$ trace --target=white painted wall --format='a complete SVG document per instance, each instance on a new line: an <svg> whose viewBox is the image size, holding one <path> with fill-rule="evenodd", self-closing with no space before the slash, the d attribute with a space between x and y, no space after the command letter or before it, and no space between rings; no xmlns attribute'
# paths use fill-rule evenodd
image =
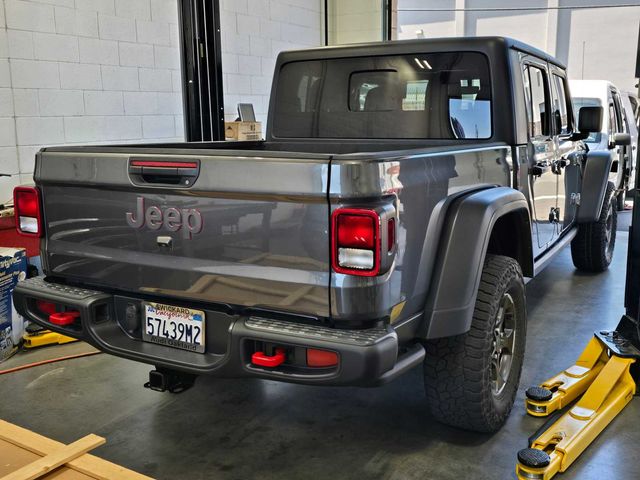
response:
<svg viewBox="0 0 640 480"><path fill-rule="evenodd" d="M183 139L181 87L178 46L177 5L176 0L0 0L0 172L16 175L10 179L0 178L0 202L8 200L13 185L31 181L35 152L43 145L169 141Z"/></svg>
<svg viewBox="0 0 640 480"><path fill-rule="evenodd" d="M221 0L221 15L222 53L225 117L228 122L237 118L237 103L253 103L257 119L263 122L263 135L266 127L266 117L275 62L278 53L283 50L313 47L323 45L323 27L322 0Z"/></svg>
<svg viewBox="0 0 640 480"><path fill-rule="evenodd" d="M35 152L44 145L170 141L183 139L183 127L176 0L0 0L0 172L15 175L10 179L0 177L0 203L8 199L14 185L31 181ZM221 26L226 120L235 120L237 102L253 103L264 132L273 72L277 55L282 50L320 46L323 42L323 0L221 0Z"/></svg>
<svg viewBox="0 0 640 480"><path fill-rule="evenodd" d="M636 91L634 73L640 14L640 0L629 0L622 2L615 0L599 0L591 2L581 2L573 0L454 0L398 0L398 38L416 38L416 31L423 30L425 37L500 35L516 38L548 52L567 64L570 77L578 79L602 79L611 81L623 90ZM536 7L540 10L512 11L474 11L470 9L484 9L497 7L526 8ZM548 9L547 7L568 7L585 4L609 6L601 9ZM405 10L413 8L442 9L442 11L421 12ZM612 7L620 3L638 5L620 8ZM456 13L454 8L463 8L468 10Z"/></svg>

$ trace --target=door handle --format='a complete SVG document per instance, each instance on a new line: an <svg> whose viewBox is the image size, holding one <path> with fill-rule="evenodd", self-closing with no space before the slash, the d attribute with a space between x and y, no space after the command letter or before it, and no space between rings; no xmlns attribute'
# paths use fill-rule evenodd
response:
<svg viewBox="0 0 640 480"><path fill-rule="evenodd" d="M547 172L551 169L551 165L548 161L544 161L538 162L533 165L530 170L530 173L535 176L540 176Z"/></svg>
<svg viewBox="0 0 640 480"><path fill-rule="evenodd" d="M553 162L552 166L552 170L554 174L559 175L562 173L562 169L566 167L570 163L568 159L567 159L563 157L562 158Z"/></svg>

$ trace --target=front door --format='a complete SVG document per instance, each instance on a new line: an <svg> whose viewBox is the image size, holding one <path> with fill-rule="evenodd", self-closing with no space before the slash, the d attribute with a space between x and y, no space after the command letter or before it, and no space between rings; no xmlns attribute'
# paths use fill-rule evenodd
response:
<svg viewBox="0 0 640 480"><path fill-rule="evenodd" d="M534 229L537 240L533 242L536 256L544 251L557 235L557 223L555 219L557 196L558 179L554 171L554 165L556 158L555 146L550 126L550 92L548 74L546 64L534 59L526 60L523 73L530 139L532 150L529 154L529 180L532 199Z"/></svg>

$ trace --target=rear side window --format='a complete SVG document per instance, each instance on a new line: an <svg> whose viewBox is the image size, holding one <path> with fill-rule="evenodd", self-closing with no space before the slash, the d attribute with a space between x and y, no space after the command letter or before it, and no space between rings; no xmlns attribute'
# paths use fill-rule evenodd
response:
<svg viewBox="0 0 640 480"><path fill-rule="evenodd" d="M554 91L553 110L553 114L560 118L560 129L559 134L564 135L571 133L572 129L572 122L570 106L568 103L568 97L566 93L566 80L559 75L553 74L553 85Z"/></svg>
<svg viewBox="0 0 640 480"><path fill-rule="evenodd" d="M613 92L613 100L615 108L616 132L624 132L623 117L623 108L617 92Z"/></svg>
<svg viewBox="0 0 640 480"><path fill-rule="evenodd" d="M609 132L610 134L614 134L618 132L616 117L615 108L613 103L612 101L609 105L609 121L608 119Z"/></svg>
<svg viewBox="0 0 640 480"><path fill-rule="evenodd" d="M273 130L274 136L282 138L393 138L416 139L486 139L492 136L492 119L491 86L488 62L483 54L471 52L456 52L304 61L287 63L281 67L276 94Z"/></svg>
<svg viewBox="0 0 640 480"><path fill-rule="evenodd" d="M538 67L531 65L527 65L525 70L524 81L527 100L528 120L530 133L532 137L537 137L545 135L549 135L548 114L548 91L547 79L545 71Z"/></svg>

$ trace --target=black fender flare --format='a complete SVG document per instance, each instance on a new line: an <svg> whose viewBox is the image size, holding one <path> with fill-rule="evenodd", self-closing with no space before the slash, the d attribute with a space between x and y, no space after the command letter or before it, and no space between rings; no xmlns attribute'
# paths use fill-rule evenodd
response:
<svg viewBox="0 0 640 480"><path fill-rule="evenodd" d="M483 266L493 228L498 220L509 213L520 211L525 214L529 225L528 238L531 239L531 223L528 203L522 192L508 187L496 187L475 192L456 201L449 209L440 241L431 283L425 306L422 330L419 336L426 339L454 336L466 333L470 328ZM531 253L530 264L523 266L523 270L533 269L533 254Z"/></svg>
<svg viewBox="0 0 640 480"><path fill-rule="evenodd" d="M580 197L580 204L577 211L577 223L589 223L597 221L600 217L608 182L609 174L613 161L613 157L610 151L589 151L586 156L583 172Z"/></svg>

